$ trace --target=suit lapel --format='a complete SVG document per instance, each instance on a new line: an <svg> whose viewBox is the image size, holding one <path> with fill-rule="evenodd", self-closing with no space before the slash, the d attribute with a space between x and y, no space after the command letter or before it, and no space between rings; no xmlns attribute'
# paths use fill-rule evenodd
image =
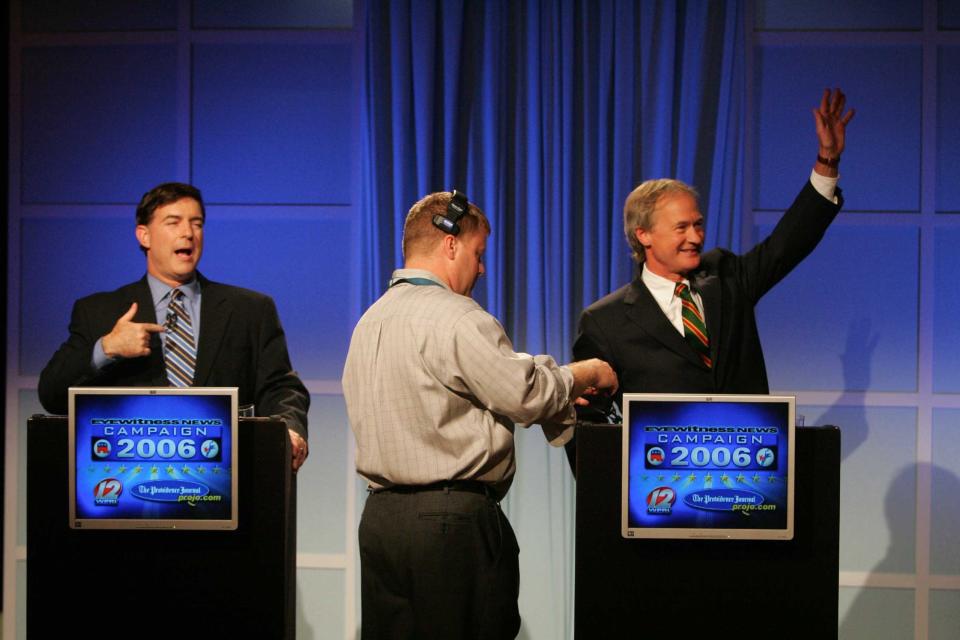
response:
<svg viewBox="0 0 960 640"><path fill-rule="evenodd" d="M709 275L705 272L699 272L691 280L694 290L698 292L702 299L710 347L710 353L715 369L718 362L719 350L719 339L722 329L722 300L720 280L716 275Z"/></svg>
<svg viewBox="0 0 960 640"><path fill-rule="evenodd" d="M230 320L231 314L230 304L221 287L198 274L201 291L201 310L200 335L194 379L194 386L205 386L213 364L215 362Z"/></svg>
<svg viewBox="0 0 960 640"><path fill-rule="evenodd" d="M156 311L148 282L145 275L141 280L133 284L131 294L133 299L132 301L137 303L138 308L133 320L139 323L152 323L157 324Z"/></svg>
<svg viewBox="0 0 960 640"><path fill-rule="evenodd" d="M633 282L630 290L624 300L627 306L626 313L629 319L641 327L643 331L657 340L666 348L702 367L703 363L676 328L672 325L650 292L640 278L636 278Z"/></svg>

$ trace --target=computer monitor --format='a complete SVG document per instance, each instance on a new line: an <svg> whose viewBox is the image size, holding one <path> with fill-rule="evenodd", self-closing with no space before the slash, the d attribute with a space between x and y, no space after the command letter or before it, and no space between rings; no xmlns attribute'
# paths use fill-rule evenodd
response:
<svg viewBox="0 0 960 640"><path fill-rule="evenodd" d="M634 394L623 394L622 499L621 535L626 538L678 538L790 540L794 535L794 479L795 398L791 396L747 395Z"/></svg>
<svg viewBox="0 0 960 640"><path fill-rule="evenodd" d="M76 529L236 529L238 524L238 388L168 387L76 387L69 389L68 434L69 526Z"/></svg>

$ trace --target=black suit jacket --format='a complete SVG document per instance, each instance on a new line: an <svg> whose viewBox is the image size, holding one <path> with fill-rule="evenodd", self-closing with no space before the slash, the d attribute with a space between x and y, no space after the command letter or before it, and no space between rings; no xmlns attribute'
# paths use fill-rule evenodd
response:
<svg viewBox="0 0 960 640"><path fill-rule="evenodd" d="M239 404L254 404L257 416L280 416L288 426L306 439L309 395L291 366L284 335L273 299L254 291L210 281L198 274L202 297L199 341L194 386L239 387ZM157 319L149 286L145 277L111 292L96 293L74 303L67 341L62 344L41 373L38 390L42 406L51 414L66 414L69 386L168 386L159 335L152 336L151 355L118 361L97 372L91 368L93 349L97 340L111 331L117 320L136 302L138 307L134 321L156 323Z"/></svg>
<svg viewBox="0 0 960 640"><path fill-rule="evenodd" d="M838 205L823 198L808 181L769 237L741 257L721 248L703 254L699 269L688 276L693 288L700 293L704 308L714 368L707 368L662 311L638 275L632 282L592 304L581 314L578 333L573 349L574 360L596 357L609 362L618 376L620 387L617 399L625 392L727 393L769 393L767 374L753 308L762 296L784 277L814 249L839 211L842 201L838 190Z"/></svg>

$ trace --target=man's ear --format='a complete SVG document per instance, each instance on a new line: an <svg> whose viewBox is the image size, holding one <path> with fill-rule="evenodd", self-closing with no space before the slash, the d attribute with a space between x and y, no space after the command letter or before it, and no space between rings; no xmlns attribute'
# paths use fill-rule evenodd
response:
<svg viewBox="0 0 960 640"><path fill-rule="evenodd" d="M648 231L639 227L635 229L635 236L641 246L645 248L645 249L650 248L651 244Z"/></svg>
<svg viewBox="0 0 960 640"><path fill-rule="evenodd" d="M444 234L441 244L441 249L445 258L452 260L456 257L456 253L459 247L455 236L448 234Z"/></svg>
<svg viewBox="0 0 960 640"><path fill-rule="evenodd" d="M138 241L141 247L145 249L150 249L150 233L148 227L145 225L137 225L135 232Z"/></svg>

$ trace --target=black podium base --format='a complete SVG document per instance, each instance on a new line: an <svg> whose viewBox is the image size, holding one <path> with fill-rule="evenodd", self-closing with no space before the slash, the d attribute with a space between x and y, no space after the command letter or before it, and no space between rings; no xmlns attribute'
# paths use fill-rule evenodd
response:
<svg viewBox="0 0 960 640"><path fill-rule="evenodd" d="M837 637L839 552L839 483L840 433L837 427L811 427L796 430L795 537L790 541L751 541L622 539L620 532L621 484L621 430L619 425L582 425L577 432L577 482L575 634L578 639L611 638L814 638L818 640Z"/></svg>
<svg viewBox="0 0 960 640"><path fill-rule="evenodd" d="M236 531L75 530L68 527L67 426L65 418L33 417L28 427L27 637L32 638L85 637L136 638L294 638L295 632L295 484L291 471L287 430L281 422L264 419L243 419L240 424L239 523Z"/></svg>

